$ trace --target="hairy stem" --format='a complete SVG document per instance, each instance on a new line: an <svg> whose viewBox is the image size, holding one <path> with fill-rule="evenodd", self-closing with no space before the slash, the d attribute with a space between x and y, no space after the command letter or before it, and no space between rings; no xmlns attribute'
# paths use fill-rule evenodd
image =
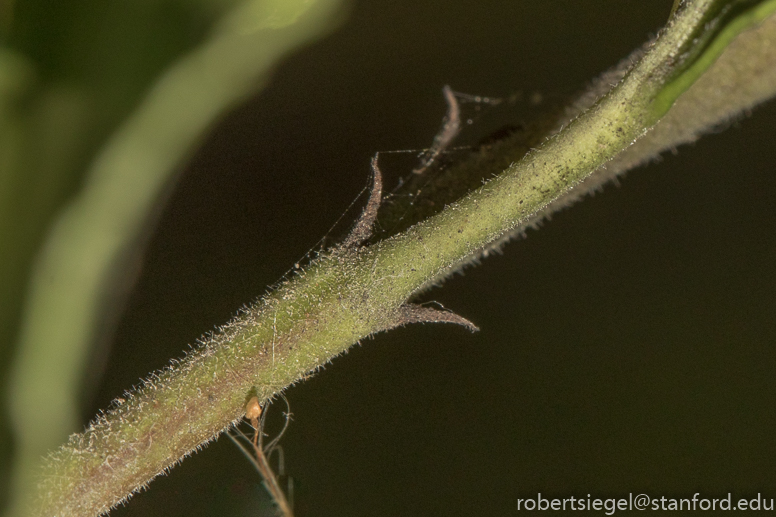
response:
<svg viewBox="0 0 776 517"><path fill-rule="evenodd" d="M738 32L768 17L776 8L776 2L695 0L681 3L660 35L611 90L563 128L524 156L511 156L512 163L501 174L433 216L389 238L364 247L358 244L367 232L357 225L362 233L318 259L211 336L207 336L186 358L153 375L111 410L98 416L84 433L71 436L70 441L47 459L38 503L40 515L94 515L107 511L242 418L246 401L254 396L263 401L310 374L358 341L374 333L416 321L465 321L407 305L413 295L538 217L648 131L670 109L674 101L701 76Z"/></svg>

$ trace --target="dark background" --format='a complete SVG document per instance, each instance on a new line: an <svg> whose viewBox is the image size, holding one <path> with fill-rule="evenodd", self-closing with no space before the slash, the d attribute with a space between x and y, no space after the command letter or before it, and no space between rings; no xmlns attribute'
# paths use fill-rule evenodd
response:
<svg viewBox="0 0 776 517"><path fill-rule="evenodd" d="M776 107L771 103L721 134L711 135L657 164L628 173L621 183L557 215L539 231L426 295L480 325L477 335L448 325L411 326L366 340L311 379L287 391L294 420L282 441L299 516L513 515L517 497L556 496L628 497L628 492L670 496L776 496L774 425L776 241L773 133ZM260 295L324 235L366 183L370 156L375 152L428 146L445 112L440 90L445 83L459 91L494 96L539 92L550 102L572 94L651 36L666 20L673 1L397 1L356 3L347 24L330 37L292 57L278 69L269 88L221 122L186 167L147 251L140 278L116 330L106 370L85 419L148 373L182 354L187 345ZM224 436L111 515L165 516L268 515L259 476ZM470 143L530 107L520 102L508 113L497 108L478 119L460 143ZM410 155L391 155L381 163L390 187L413 165Z"/></svg>

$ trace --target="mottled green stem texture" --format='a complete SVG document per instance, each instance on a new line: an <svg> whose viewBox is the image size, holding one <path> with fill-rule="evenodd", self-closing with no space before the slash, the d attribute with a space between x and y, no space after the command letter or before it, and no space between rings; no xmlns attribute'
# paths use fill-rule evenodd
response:
<svg viewBox="0 0 776 517"><path fill-rule="evenodd" d="M428 310L414 310L408 300L421 291L519 230L562 200L650 131L665 116L669 119L672 106L724 58L739 34L749 37L772 23L776 1L681 1L662 32L617 73L617 82L608 92L581 105L562 127L526 154L511 157L512 164L499 175L431 217L398 234L368 245L341 246L322 255L215 333L204 337L187 357L150 376L142 384L46 459L36 509L37 515L90 516L103 514L241 419L246 401L254 394L264 401L310 374L366 336L415 321L456 321ZM773 94L773 75L768 92L740 99L720 110L715 120L686 125L671 139L659 142L631 157L629 164L645 160L663 148L691 138L712 123L719 122ZM772 52L761 59L772 59L756 69L775 68Z"/></svg>

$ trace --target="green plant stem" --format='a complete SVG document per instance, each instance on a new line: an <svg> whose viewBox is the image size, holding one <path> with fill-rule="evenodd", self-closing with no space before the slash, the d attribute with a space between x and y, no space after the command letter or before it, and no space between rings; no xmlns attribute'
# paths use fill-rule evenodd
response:
<svg viewBox="0 0 776 517"><path fill-rule="evenodd" d="M99 415L84 433L71 436L67 444L47 458L38 506L40 515L95 515L108 510L242 418L246 399L255 395L263 401L305 377L360 340L372 334L414 321L422 321L406 304L412 296L533 219L641 137L663 116L683 90L672 88L672 97L665 97L666 85L684 84L687 89L699 75L698 62L708 68L721 50L714 42L732 40L724 30L745 15L749 23L737 26L738 31L766 17L776 9L776 2L727 2L699 0L682 4L651 47L612 90L564 128L485 185L404 232L369 246L339 248L320 258L214 334L181 361L149 377L141 387L106 413ZM723 7L728 4L747 7L730 20Z"/></svg>

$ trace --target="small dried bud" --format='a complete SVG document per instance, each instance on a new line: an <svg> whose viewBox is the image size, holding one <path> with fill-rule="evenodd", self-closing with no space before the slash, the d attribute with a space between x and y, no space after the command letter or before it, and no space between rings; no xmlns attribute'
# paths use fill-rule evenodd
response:
<svg viewBox="0 0 776 517"><path fill-rule="evenodd" d="M246 412L245 417L252 421L257 420L261 416L262 410L259 400L256 396L252 396L246 405Z"/></svg>

